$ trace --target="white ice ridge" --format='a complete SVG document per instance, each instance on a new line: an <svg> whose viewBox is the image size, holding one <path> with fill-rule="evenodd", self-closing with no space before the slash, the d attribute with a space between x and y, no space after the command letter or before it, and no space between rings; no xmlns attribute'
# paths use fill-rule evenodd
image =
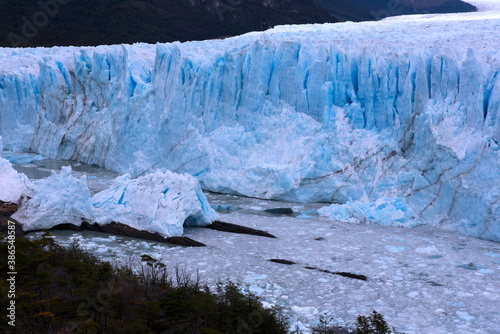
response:
<svg viewBox="0 0 500 334"><path fill-rule="evenodd" d="M8 150L37 152L49 158L76 160L134 176L159 168L195 175L204 189L264 198L297 201L324 201L338 203L374 202L377 198L402 199L414 213L413 218L428 224L444 226L470 235L500 241L500 170L499 166L500 114L500 11L453 15L420 15L387 19L379 22L292 26L281 26L262 33L252 33L224 40L150 45L142 44L78 48L0 49L0 133Z"/></svg>
<svg viewBox="0 0 500 334"><path fill-rule="evenodd" d="M133 180L127 175L121 176L116 179L113 186L91 197L87 185L85 176L79 179L74 178L71 174L71 167L63 167L62 171L58 174L54 172L46 179L39 180L32 183L22 195L19 210L12 216L22 224L25 231L49 229L57 225L70 223L79 226L82 221L93 222L103 225L114 222L122 223L137 229L168 236L181 236L183 232L183 226L202 226L210 224L218 216L208 203L197 180L191 176L159 171L145 175ZM0 158L0 164L5 160Z"/></svg>

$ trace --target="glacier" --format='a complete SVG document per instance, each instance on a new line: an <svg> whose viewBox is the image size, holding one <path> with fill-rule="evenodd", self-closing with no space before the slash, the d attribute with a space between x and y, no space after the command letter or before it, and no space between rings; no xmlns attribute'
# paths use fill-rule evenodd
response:
<svg viewBox="0 0 500 334"><path fill-rule="evenodd" d="M420 15L387 19L377 22L292 26L279 26L265 32L212 41L148 45L144 44L84 47L21 49L0 49L0 131L5 149L16 152L35 152L49 158L75 160L136 177L150 171L165 170L193 175L205 190L268 199L304 202L325 202L343 206L344 214L373 203L382 197L388 203L404 203L408 219L500 242L500 111L500 40L500 15L498 11L454 15ZM400 218L393 218L389 212L373 220L382 225ZM323 214L336 218L340 211L331 212Z"/></svg>

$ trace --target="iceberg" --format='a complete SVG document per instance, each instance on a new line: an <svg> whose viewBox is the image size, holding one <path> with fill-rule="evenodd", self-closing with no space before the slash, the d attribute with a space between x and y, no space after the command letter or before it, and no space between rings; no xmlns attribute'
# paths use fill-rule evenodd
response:
<svg viewBox="0 0 500 334"><path fill-rule="evenodd" d="M24 165L33 163L38 160L42 160L45 158L44 157L40 155L36 155L29 153L12 153L4 152L3 154L3 158L7 160L12 164Z"/></svg>
<svg viewBox="0 0 500 334"><path fill-rule="evenodd" d="M48 229L61 224L73 224L78 226L84 221L97 223L101 225L117 222L130 226L136 229L160 234L167 237L174 236L181 236L183 232L183 226L201 226L208 225L218 216L208 203L197 180L191 176L158 171L154 173L145 175L133 180L127 175L120 176L115 181L113 186L91 197L87 184L85 175L78 179L71 175L71 167L63 167L59 174L53 172L50 177L32 183L23 194L18 211L12 217L21 222L25 231Z"/></svg>
<svg viewBox="0 0 500 334"><path fill-rule="evenodd" d="M218 216L210 206L198 182L194 177L187 175L180 175L170 172L157 171L132 180L129 174L118 177L110 188L96 194L92 198L92 204L95 209L95 221L101 225L113 222L119 222L140 230L146 230L153 233L157 232L165 236L182 236L184 226L205 226L211 224Z"/></svg>
<svg viewBox="0 0 500 334"><path fill-rule="evenodd" d="M74 178L71 174L71 167L67 166L62 168L60 173L53 172L49 177L32 183L23 194L21 202L18 210L12 217L21 223L25 231L48 229L60 224L73 224L79 226L85 220L93 220L93 208L91 203L91 199L86 180L86 176L83 176L79 179Z"/></svg>
<svg viewBox="0 0 500 334"><path fill-rule="evenodd" d="M410 216L421 222L496 241L500 241L500 52L500 14L496 12L402 17L375 22L290 26L280 26L261 33L252 33L224 40L150 45L144 44L85 47L22 49L0 49L0 132L6 149L16 152L35 152L48 158L75 160L136 177L159 169L194 175L205 190L269 199L304 202L355 203L373 203L379 198L400 199L415 213Z"/></svg>

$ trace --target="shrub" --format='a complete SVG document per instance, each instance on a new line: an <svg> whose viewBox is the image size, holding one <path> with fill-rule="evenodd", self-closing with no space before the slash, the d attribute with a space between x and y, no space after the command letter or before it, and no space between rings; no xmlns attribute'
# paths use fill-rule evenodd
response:
<svg viewBox="0 0 500 334"><path fill-rule="evenodd" d="M324 314L320 316L319 322L320 323L312 328L312 333L315 334L331 334L335 333L335 329L331 325L333 318L328 316L326 312Z"/></svg>
<svg viewBox="0 0 500 334"><path fill-rule="evenodd" d="M142 257L138 269L128 265L115 265L99 260L95 255L76 244L66 248L59 245L47 235L40 240L16 238L16 330L20 333L197 333L211 334L232 333L278 334L286 333L287 321L281 315L280 310L264 308L255 295L242 293L236 285L230 282L219 284L215 292L200 284L199 279L192 280L185 270L175 268L174 274L170 276L165 265L156 259L146 255ZM6 241L0 241L0 256L7 259L8 249ZM0 293L5 296L8 289L7 280L0 280ZM8 273L6 261L0 261L0 270ZM9 301L1 298L0 306L5 309ZM9 331L8 327L0 328L0 332Z"/></svg>
<svg viewBox="0 0 500 334"><path fill-rule="evenodd" d="M356 324L358 334L404 334L404 333L396 331L393 326L391 329L382 315L374 310L371 315L367 317L362 315L358 316Z"/></svg>

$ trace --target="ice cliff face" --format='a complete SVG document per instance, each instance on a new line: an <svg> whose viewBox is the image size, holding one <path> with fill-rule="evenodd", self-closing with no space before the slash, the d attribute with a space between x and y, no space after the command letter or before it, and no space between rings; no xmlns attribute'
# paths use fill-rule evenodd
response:
<svg viewBox="0 0 500 334"><path fill-rule="evenodd" d="M232 39L202 42L86 48L0 49L0 132L7 150L34 151L51 158L76 160L133 175L161 168L195 175L205 189L257 197L301 201L324 201L338 203L370 202L382 197L402 199L411 209L411 219L451 228L467 234L500 241L500 161L499 157L500 125L500 62L499 48L500 15L496 13L475 13L465 16L397 18L375 23L279 27L262 34L253 33Z"/></svg>

